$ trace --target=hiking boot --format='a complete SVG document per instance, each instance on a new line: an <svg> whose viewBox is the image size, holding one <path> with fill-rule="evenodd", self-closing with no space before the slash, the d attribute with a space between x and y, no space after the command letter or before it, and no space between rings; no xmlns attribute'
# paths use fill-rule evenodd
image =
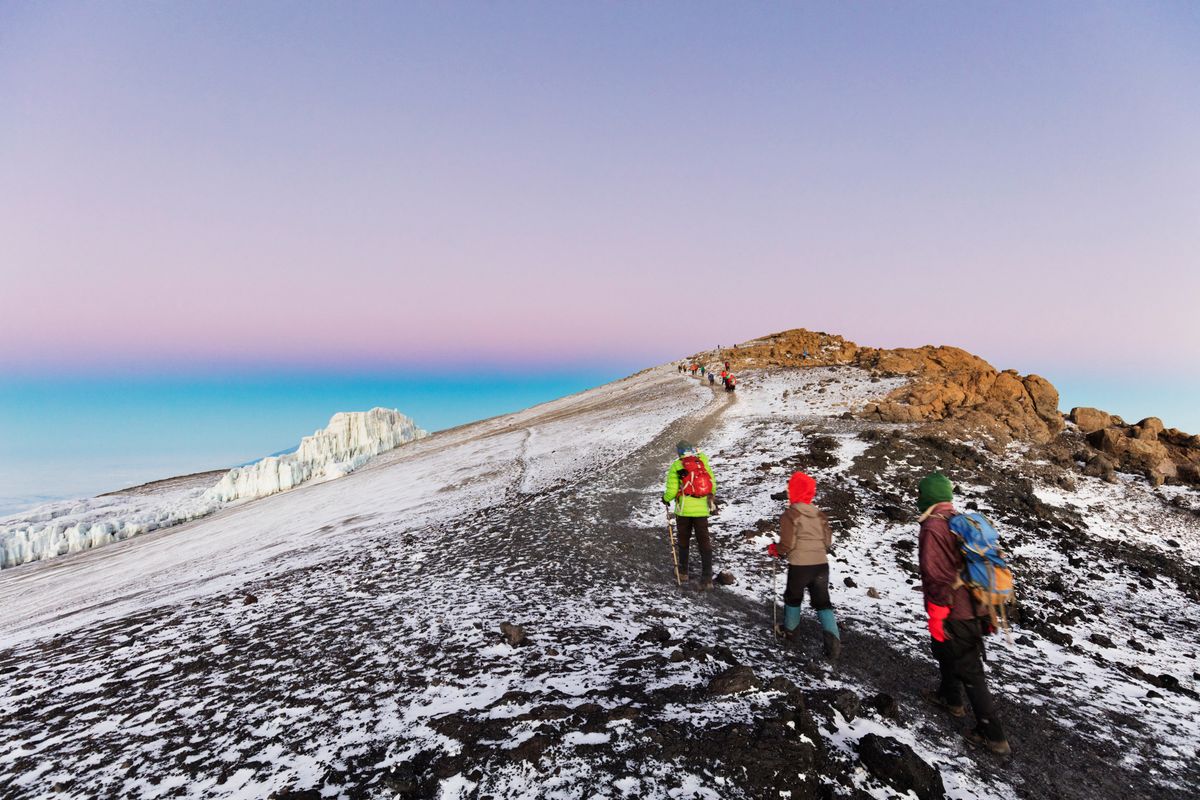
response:
<svg viewBox="0 0 1200 800"><path fill-rule="evenodd" d="M841 643L840 638L827 631L823 631L823 637L824 651L827 658L831 661L837 661L841 652Z"/></svg>
<svg viewBox="0 0 1200 800"><path fill-rule="evenodd" d="M935 690L926 689L921 692L922 696L927 702L948 712L952 717L959 718L964 717L966 713L965 707L961 704L955 705L948 702Z"/></svg>
<svg viewBox="0 0 1200 800"><path fill-rule="evenodd" d="M701 579L698 588L701 591L708 591L713 590L714 586L713 579L709 577Z"/></svg>
<svg viewBox="0 0 1200 800"><path fill-rule="evenodd" d="M962 733L964 740L968 743L976 747L985 748L992 753L998 755L1006 756L1011 754L1011 748L1007 740L992 740L987 738L975 730L967 730Z"/></svg>

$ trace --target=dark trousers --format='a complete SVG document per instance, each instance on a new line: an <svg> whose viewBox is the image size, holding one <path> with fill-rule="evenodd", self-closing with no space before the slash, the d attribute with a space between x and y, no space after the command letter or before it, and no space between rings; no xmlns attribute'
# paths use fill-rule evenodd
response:
<svg viewBox="0 0 1200 800"><path fill-rule="evenodd" d="M943 625L947 638L943 643L931 639L932 652L938 662L941 677L941 681L938 691L944 701L952 705L962 705L964 689L974 713L978 732L992 741L1000 741L1006 739L1003 730L995 715L993 701L988 688L983 666L984 654L984 640L979 619L967 620L946 619Z"/></svg>
<svg viewBox="0 0 1200 800"><path fill-rule="evenodd" d="M707 517L695 517L677 516L677 538L680 575L686 576L690 573L688 563L690 538L694 532L700 550L702 566L702 579L712 579L712 546Z"/></svg>
<svg viewBox="0 0 1200 800"><path fill-rule="evenodd" d="M833 608L830 597L829 586L829 564L819 564L817 565L790 565L788 569L786 589L784 595L785 604L789 606L799 606L803 604L806 589L812 606L817 611Z"/></svg>

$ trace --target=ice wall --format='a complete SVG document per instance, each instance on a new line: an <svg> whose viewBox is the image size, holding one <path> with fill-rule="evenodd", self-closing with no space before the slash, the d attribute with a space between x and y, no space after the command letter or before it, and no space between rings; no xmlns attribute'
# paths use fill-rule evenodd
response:
<svg viewBox="0 0 1200 800"><path fill-rule="evenodd" d="M339 477L357 468L379 453L427 435L406 416L395 410L375 408L367 412L346 412L335 414L326 428L304 438L295 452L281 456L265 458L251 465L230 470L206 495L220 503L259 498L292 488L306 481Z"/></svg>
<svg viewBox="0 0 1200 800"><path fill-rule="evenodd" d="M0 519L0 568L82 551L212 514L229 503L254 499L290 489L309 481L337 478L359 467L378 454L427 435L406 416L395 410L376 408L366 412L344 412L333 415L328 426L303 439L295 452L282 456L265 458L251 465L231 470L214 486L150 494L115 495L54 503Z"/></svg>

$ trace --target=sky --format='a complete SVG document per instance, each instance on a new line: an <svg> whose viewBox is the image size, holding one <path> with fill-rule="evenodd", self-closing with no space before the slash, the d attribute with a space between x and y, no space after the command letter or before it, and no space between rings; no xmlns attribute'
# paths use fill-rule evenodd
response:
<svg viewBox="0 0 1200 800"><path fill-rule="evenodd" d="M1043 374L1061 387L1065 405L1088 404L1200 431L1200 5L1193 3L362 3L14 3L0 0L0 379L48 381L283 372L368 375L417 369L601 375L796 326L829 331L873 346L959 345L1002 367Z"/></svg>

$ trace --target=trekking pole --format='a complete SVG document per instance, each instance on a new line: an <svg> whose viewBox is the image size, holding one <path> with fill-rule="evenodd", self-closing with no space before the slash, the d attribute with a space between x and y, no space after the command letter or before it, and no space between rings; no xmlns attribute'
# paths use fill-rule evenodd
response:
<svg viewBox="0 0 1200 800"><path fill-rule="evenodd" d="M668 535L670 543L675 576L678 586L682 585L680 574L678 556L674 532L670 510L668 509L666 513L667 517L667 521Z"/></svg>
<svg viewBox="0 0 1200 800"><path fill-rule="evenodd" d="M779 558L772 558L773 565L770 598L772 609L773 623L772 634L776 639L779 635L778 609L777 598L777 581L779 566Z"/></svg>

